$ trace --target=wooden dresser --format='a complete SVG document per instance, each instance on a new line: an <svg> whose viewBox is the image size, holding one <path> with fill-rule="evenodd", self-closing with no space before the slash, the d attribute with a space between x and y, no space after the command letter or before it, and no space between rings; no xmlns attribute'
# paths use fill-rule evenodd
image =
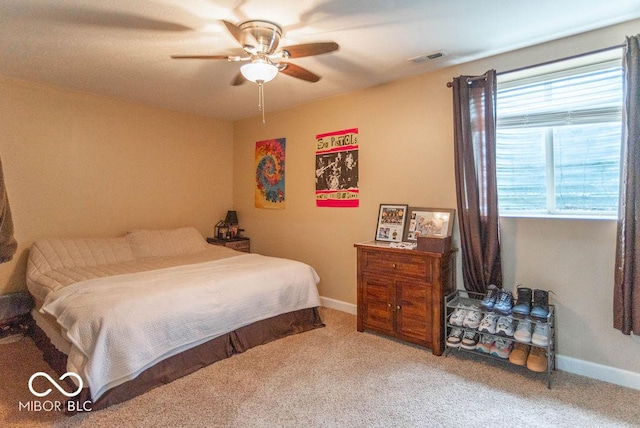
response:
<svg viewBox="0 0 640 428"><path fill-rule="evenodd" d="M443 253L426 252L414 250L391 248L388 243L372 241L364 243L355 244L357 251L357 327L358 331L370 330L387 335L431 349L433 354L442 355L444 348L444 321L443 317L444 297L455 289L454 250Z"/></svg>

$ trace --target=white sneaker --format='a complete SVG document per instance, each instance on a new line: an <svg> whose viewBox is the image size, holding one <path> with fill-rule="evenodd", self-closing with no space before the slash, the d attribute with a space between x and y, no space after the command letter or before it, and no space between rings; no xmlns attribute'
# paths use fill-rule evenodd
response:
<svg viewBox="0 0 640 428"><path fill-rule="evenodd" d="M514 334L514 338L519 342L526 343L531 343L531 332L532 328L530 320L519 320L518 324Z"/></svg>
<svg viewBox="0 0 640 428"><path fill-rule="evenodd" d="M497 322L499 318L499 315L491 313L487 313L484 317L480 323L478 329L479 331L484 332L491 334L495 334Z"/></svg>
<svg viewBox="0 0 640 428"><path fill-rule="evenodd" d="M460 343L464 332L461 328L453 328L450 333L446 341L447 346L456 348L460 347Z"/></svg>
<svg viewBox="0 0 640 428"><path fill-rule="evenodd" d="M531 337L531 342L536 345L541 346L548 346L549 342L549 331L548 324L544 324L536 323L533 333Z"/></svg>
<svg viewBox="0 0 640 428"><path fill-rule="evenodd" d="M475 349L477 351L488 354L490 353L492 348L494 345L494 337L489 335L482 335Z"/></svg>
<svg viewBox="0 0 640 428"><path fill-rule="evenodd" d="M473 330L466 330L461 341L460 347L464 349L470 350L474 350L479 340L479 335Z"/></svg>
<svg viewBox="0 0 640 428"><path fill-rule="evenodd" d="M479 325L482 317L482 313L478 311L472 310L468 310L466 315L463 321L463 326L469 328L476 329Z"/></svg>
<svg viewBox="0 0 640 428"><path fill-rule="evenodd" d="M450 324L458 326L462 326L465 318L467 314L468 310L466 307L462 306L455 309L450 316L449 321Z"/></svg>
<svg viewBox="0 0 640 428"><path fill-rule="evenodd" d="M512 318L506 317L501 316L498 320L496 328L496 334L500 334L506 336L512 337L514 333L513 322Z"/></svg>
<svg viewBox="0 0 640 428"><path fill-rule="evenodd" d="M490 354L500 358L507 359L513 348L513 342L502 338L496 338L493 346L491 350Z"/></svg>

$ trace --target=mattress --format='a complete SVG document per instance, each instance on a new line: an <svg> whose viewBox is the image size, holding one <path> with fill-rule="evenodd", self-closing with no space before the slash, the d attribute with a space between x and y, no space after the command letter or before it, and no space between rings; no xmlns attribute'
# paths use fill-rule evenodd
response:
<svg viewBox="0 0 640 428"><path fill-rule="evenodd" d="M134 273L90 279L67 286L48 294L41 311L54 316L73 345L69 354L69 369L83 377L91 388L95 399L107 390L134 378L144 370L161 360L250 323L292 311L319 306L319 298L317 290L318 276L310 266L297 261L234 251L235 256L207 262Z"/></svg>
<svg viewBox="0 0 640 428"><path fill-rule="evenodd" d="M27 266L27 286L36 303L33 315L36 324L34 338L46 361L59 373L72 371L81 375L86 386L82 396L106 406L120 402L218 360L271 340L322 326L317 310L319 299L317 288L319 278L313 268L301 262L238 252L222 246L209 246L196 229L188 227L172 230L139 230L118 238L90 239L43 239L32 243Z"/></svg>
<svg viewBox="0 0 640 428"><path fill-rule="evenodd" d="M202 263L237 256L237 252L225 247L207 245L199 251L169 256L151 256L135 259L127 247L121 244L124 238L84 240L72 239L51 241L43 239L31 248L28 280L29 290L35 301L35 306L31 313L34 320L55 348L68 356L72 344L66 337L66 333L52 315L40 312L46 296L50 293L78 282L87 280L148 271L185 265ZM78 254L82 251L78 242L86 243L88 241L106 241L108 246L113 248L111 251L112 257L106 256L95 258L95 263L91 263L84 252L82 263L78 261L78 257L73 257L73 249L77 249ZM72 261L67 263L59 263L51 262L55 253L66 253ZM46 260L46 268L42 268L43 264L37 260ZM57 269L46 269L52 266ZM97 264L101 262L109 264Z"/></svg>

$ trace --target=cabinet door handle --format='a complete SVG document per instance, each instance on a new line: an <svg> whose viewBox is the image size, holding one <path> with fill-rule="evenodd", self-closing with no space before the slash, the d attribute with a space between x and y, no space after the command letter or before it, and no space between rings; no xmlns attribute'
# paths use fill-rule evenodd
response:
<svg viewBox="0 0 640 428"><path fill-rule="evenodd" d="M396 306L396 310L398 310L398 311L402 308L399 306L400 305Z"/></svg>
<svg viewBox="0 0 640 428"><path fill-rule="evenodd" d="M388 303L388 307L391 308L392 306L392 304L390 303Z"/></svg>
<svg viewBox="0 0 640 428"><path fill-rule="evenodd" d="M393 262L392 266L395 270L396 267L396 264L394 263Z"/></svg>

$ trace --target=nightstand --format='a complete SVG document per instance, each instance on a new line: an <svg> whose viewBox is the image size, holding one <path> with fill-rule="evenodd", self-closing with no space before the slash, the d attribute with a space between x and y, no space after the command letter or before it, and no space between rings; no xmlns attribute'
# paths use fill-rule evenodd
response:
<svg viewBox="0 0 640 428"><path fill-rule="evenodd" d="M250 253L250 239L247 237L232 238L227 240L223 240L215 238L209 237L206 239L209 244L216 245L221 245L238 251Z"/></svg>

